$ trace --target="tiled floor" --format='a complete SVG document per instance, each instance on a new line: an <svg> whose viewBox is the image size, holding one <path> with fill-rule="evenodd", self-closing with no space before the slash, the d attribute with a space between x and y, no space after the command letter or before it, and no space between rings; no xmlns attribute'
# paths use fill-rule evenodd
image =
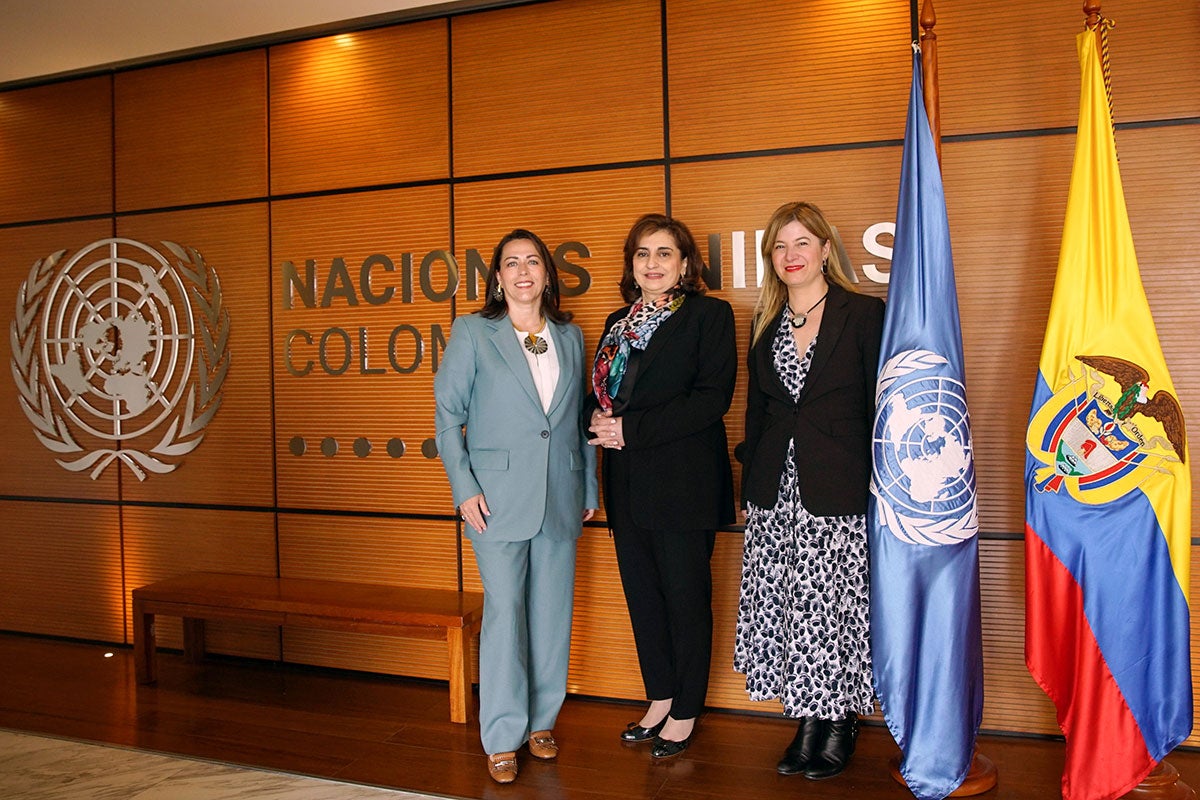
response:
<svg viewBox="0 0 1200 800"><path fill-rule="evenodd" d="M227 765L221 763L156 754L135 750L0 730L0 797L10 800L416 800L430 796Z"/></svg>

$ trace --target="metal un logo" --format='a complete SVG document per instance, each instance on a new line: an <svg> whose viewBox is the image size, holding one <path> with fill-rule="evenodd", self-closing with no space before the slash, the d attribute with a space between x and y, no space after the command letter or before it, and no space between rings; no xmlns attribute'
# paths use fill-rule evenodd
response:
<svg viewBox="0 0 1200 800"><path fill-rule="evenodd" d="M206 427L221 404L221 390L229 365L229 314L223 303L218 276L195 249L164 241L163 251L127 238L109 238L90 243L64 262L65 249L35 262L19 290L11 328L12 364L21 406L39 440L65 469L98 478L113 461L124 463L140 481L149 473L169 473L202 441ZM95 443L85 448L79 439Z"/></svg>
<svg viewBox="0 0 1200 800"><path fill-rule="evenodd" d="M1186 458L1186 434L1181 406L1173 395L1162 389L1150 394L1150 375L1144 367L1121 358L1104 355L1077 355L1076 360L1083 366L1079 373L1070 370L1067 384L1035 413L1028 430L1026 445L1040 465L1033 475L1038 492L1058 492L1064 488L1075 499L1092 505L1112 501L1137 488L1148 476L1164 471L1165 463L1182 463Z"/></svg>
<svg viewBox="0 0 1200 800"><path fill-rule="evenodd" d="M874 456L871 486L878 521L902 542L924 545L946 545L969 539L978 533L976 486L964 383L947 373L948 361L943 356L928 350L909 350L898 353L883 365L878 383L873 441Z"/></svg>

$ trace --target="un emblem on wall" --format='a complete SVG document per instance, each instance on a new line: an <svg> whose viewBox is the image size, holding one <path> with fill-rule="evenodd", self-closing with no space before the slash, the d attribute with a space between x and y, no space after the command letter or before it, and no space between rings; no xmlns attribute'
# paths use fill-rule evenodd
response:
<svg viewBox="0 0 1200 800"><path fill-rule="evenodd" d="M229 367L229 315L223 304L218 277L196 250L164 241L162 252L144 243L124 238L109 238L91 243L64 261L65 249L35 262L18 292L15 317L11 325L12 365L22 408L42 444L58 455L57 462L72 473L88 470L94 480L114 461L124 463L140 481L150 472L169 473L203 440L204 430L221 404L221 389ZM83 430L101 445L86 449L76 441ZM135 441L150 442L159 435L158 444L140 449Z"/></svg>
<svg viewBox="0 0 1200 800"><path fill-rule="evenodd" d="M948 360L933 351L913 350L900 352L885 363L880 373L873 438L874 454L871 490L876 499L876 519L900 540L913 544L944 545L968 539L978 532L975 478L964 384L947 373Z"/></svg>

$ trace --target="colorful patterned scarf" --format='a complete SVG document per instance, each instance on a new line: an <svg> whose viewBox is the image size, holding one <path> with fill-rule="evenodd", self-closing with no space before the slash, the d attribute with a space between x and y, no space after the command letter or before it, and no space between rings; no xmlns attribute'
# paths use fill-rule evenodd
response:
<svg viewBox="0 0 1200 800"><path fill-rule="evenodd" d="M633 304L625 317L613 324L601 341L594 365L592 380L593 390L602 410L611 411L613 407L613 399L617 394L626 369L630 348L645 350L653 334L683 303L686 296L678 287L666 293L650 304L639 301Z"/></svg>

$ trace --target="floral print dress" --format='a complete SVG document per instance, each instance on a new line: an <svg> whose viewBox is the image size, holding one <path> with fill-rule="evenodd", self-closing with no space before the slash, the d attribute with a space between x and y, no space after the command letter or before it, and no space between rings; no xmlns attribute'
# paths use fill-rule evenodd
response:
<svg viewBox="0 0 1200 800"><path fill-rule="evenodd" d="M766 510L748 503L734 659L735 670L746 674L746 688L751 700L780 699L788 716L842 719L850 712L868 715L873 709L869 624L869 574L865 515L818 517L809 513L801 502L792 441L775 506ZM809 370L816 338L801 358L785 318L773 342L774 366L793 399L798 398Z"/></svg>

